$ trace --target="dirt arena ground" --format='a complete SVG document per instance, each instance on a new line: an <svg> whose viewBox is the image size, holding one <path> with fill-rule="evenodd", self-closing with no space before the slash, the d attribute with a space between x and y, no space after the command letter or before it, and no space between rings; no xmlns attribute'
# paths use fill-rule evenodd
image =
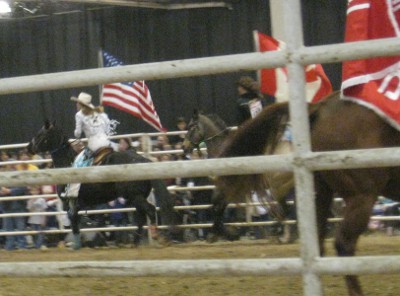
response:
<svg viewBox="0 0 400 296"><path fill-rule="evenodd" d="M118 296L133 295L150 295L154 296L185 295L216 296L259 295L277 295L288 296L303 295L301 277L250 276L186 277L171 277L78 277L46 277L18 278L4 277L0 278L1 285L0 296L44 296L51 295L64 296L114 295ZM0 262L47 261L117 260L203 259L222 258L270 258L297 257L299 253L299 244L281 245L264 240L247 240L235 242L222 242L214 244L208 244L204 242L197 242L163 247L143 246L139 248L107 248L91 249L85 248L79 251L72 251L68 249L52 248L45 251L34 250L20 251L0 251ZM399 255L400 236L387 237L383 234L363 235L358 248L358 255ZM400 287L399 275L376 275L360 276L365 291L368 295L383 296L399 295ZM323 283L326 296L335 296L346 295L346 290L341 276L323 276ZM333 256L332 240L327 240L328 256Z"/></svg>

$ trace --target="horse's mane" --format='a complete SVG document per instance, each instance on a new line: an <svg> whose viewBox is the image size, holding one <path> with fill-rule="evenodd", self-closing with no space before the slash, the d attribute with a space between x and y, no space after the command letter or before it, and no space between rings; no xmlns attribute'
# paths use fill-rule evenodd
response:
<svg viewBox="0 0 400 296"><path fill-rule="evenodd" d="M246 121L242 126L238 127L238 131L228 139L221 152L220 157L250 156L259 155L263 155L266 151L266 149L270 150L268 145L275 145L279 137L283 132L288 119L288 103L277 103L265 108L255 119Z"/></svg>
<svg viewBox="0 0 400 296"><path fill-rule="evenodd" d="M202 114L205 116L209 118L216 126L222 130L227 128L227 126L225 122L216 114L212 113L214 114L206 114L208 115Z"/></svg>
<svg viewBox="0 0 400 296"><path fill-rule="evenodd" d="M219 157L229 157L252 156L267 154L272 154L281 139L287 123L289 122L289 106L286 101L285 103L277 103L263 109L254 119L246 121L242 126L239 126L237 132L231 135L224 144ZM217 179L218 186L229 196L245 194L252 190L264 190L268 187L265 179L260 173L255 175L235 176L222 176ZM327 103L328 99L333 100L338 98L338 92L335 92L319 103L315 104L308 104L308 114L311 125L317 119L320 106ZM234 184L241 184L240 189ZM236 191L231 193L231 188Z"/></svg>
<svg viewBox="0 0 400 296"><path fill-rule="evenodd" d="M288 102L277 103L263 109L258 116L251 120L246 121L243 125L239 127L237 132L228 139L221 152L220 157L250 156L261 155L265 153L272 153L282 134L289 120ZM317 114L321 104L325 104L331 100L336 100L339 98L340 92L336 91L329 95L322 101L316 104L308 104L308 112L309 120L311 124L316 120Z"/></svg>

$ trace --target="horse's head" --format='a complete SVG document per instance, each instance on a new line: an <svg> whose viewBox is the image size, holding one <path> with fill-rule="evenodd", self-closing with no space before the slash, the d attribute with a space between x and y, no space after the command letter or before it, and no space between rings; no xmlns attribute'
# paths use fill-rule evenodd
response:
<svg viewBox="0 0 400 296"><path fill-rule="evenodd" d="M190 154L195 148L199 149L199 145L205 138L204 128L201 122L200 118L201 116L197 110L195 110L191 119L188 125L188 130L185 136L185 138L182 147L185 154Z"/></svg>
<svg viewBox="0 0 400 296"><path fill-rule="evenodd" d="M39 131L32 139L29 143L27 148L29 153L34 154L47 151L53 151L58 148L62 145L64 141L64 137L62 133L59 129L55 127L54 123L50 123L50 121L46 120L44 125Z"/></svg>

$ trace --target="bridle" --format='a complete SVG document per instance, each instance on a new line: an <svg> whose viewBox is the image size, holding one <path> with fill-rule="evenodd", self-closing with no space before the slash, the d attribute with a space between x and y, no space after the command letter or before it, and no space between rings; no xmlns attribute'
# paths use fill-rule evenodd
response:
<svg viewBox="0 0 400 296"><path fill-rule="evenodd" d="M203 140L203 142L207 142L206 143L216 138L221 136L221 135L227 131L229 131L229 128L227 127L218 133Z"/></svg>
<svg viewBox="0 0 400 296"><path fill-rule="evenodd" d="M76 139L70 142L67 139L65 142L66 137L65 136L61 136L60 139L60 143L56 145L58 147L52 150L49 150L50 155L54 155L55 154L59 151L64 149L68 147L73 143L77 141L79 141L79 139ZM36 147L41 145L46 139L46 137L42 137L38 140L40 141L33 140L32 143ZM54 127L51 127L47 129L47 133L49 129L53 128Z"/></svg>
<svg viewBox="0 0 400 296"><path fill-rule="evenodd" d="M231 128L227 127L222 130L214 135L198 141L198 142L193 141L190 137L187 138L191 145L198 150L199 155L201 156L202 154L200 148L200 144L203 142L207 143L219 137L225 133L225 132L231 130L229 129ZM199 130L199 124L201 124L197 121L198 122L193 123L191 128L193 127L197 127ZM190 128L188 132L189 134L190 130ZM202 136L204 135L200 135ZM203 137L199 137L201 138Z"/></svg>
<svg viewBox="0 0 400 296"><path fill-rule="evenodd" d="M61 140L61 143L59 147L54 149L54 150L49 151L49 152L52 156L56 154L59 151L63 150L68 147L69 147L75 142L79 141L79 139L74 139L74 140L70 142L68 141L69 140L65 141L64 142L65 138L64 136Z"/></svg>

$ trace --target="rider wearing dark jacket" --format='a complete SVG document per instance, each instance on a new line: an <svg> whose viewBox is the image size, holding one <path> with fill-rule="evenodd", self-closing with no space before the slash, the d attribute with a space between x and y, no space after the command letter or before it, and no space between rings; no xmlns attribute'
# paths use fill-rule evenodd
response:
<svg viewBox="0 0 400 296"><path fill-rule="evenodd" d="M260 93L259 87L257 82L252 78L248 76L242 76L236 83L239 96L237 100L237 122L239 126L245 121L251 118L264 107L270 104L275 102L275 98L271 96L265 96ZM251 110L251 105L256 106L258 105L258 110Z"/></svg>

